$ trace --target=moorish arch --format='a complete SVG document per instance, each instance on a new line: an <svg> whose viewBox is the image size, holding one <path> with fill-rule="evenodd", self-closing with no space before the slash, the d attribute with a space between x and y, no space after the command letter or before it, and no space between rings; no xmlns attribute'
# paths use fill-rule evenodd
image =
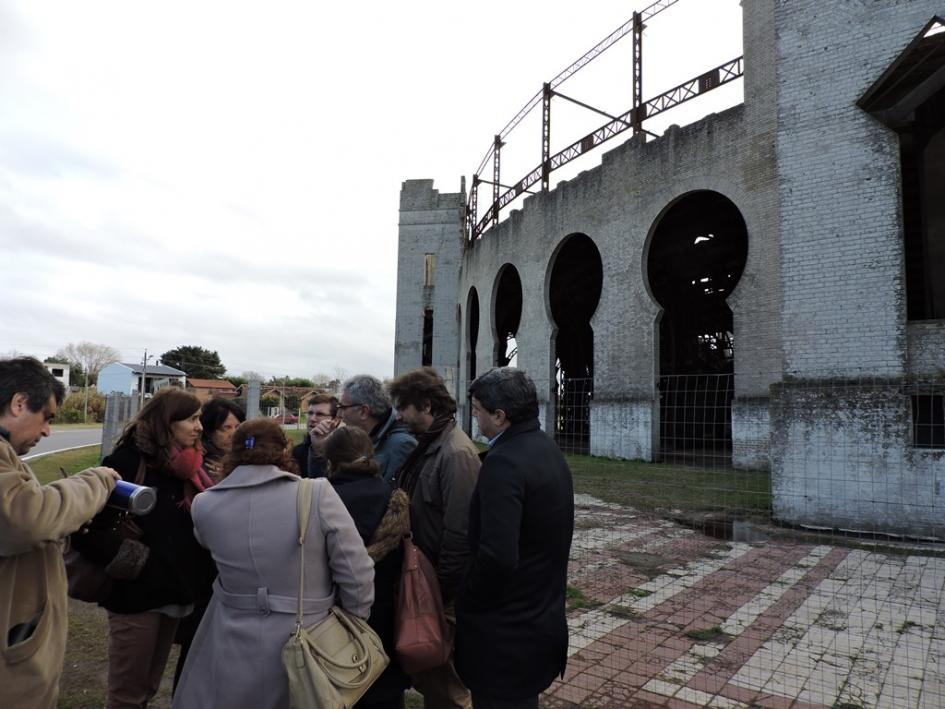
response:
<svg viewBox="0 0 945 709"><path fill-rule="evenodd" d="M726 463L731 459L731 409L734 391L734 365L735 337L732 312L726 301L740 279L747 259L748 237L745 221L738 207L718 191L700 190L683 195L667 207L652 227L645 262L645 280L652 296L662 309L659 318L659 373L660 416L659 449L661 458L697 464Z"/></svg>
<svg viewBox="0 0 945 709"><path fill-rule="evenodd" d="M600 300L603 273L601 255L593 240L583 233L576 233L566 236L549 260L548 290L547 301L554 328L554 435L560 447L567 452L589 453L590 433L590 404L594 389L594 336L591 321Z"/></svg>
<svg viewBox="0 0 945 709"><path fill-rule="evenodd" d="M515 337L518 331L521 319L523 299L521 279L517 269L511 264L507 263L500 268L493 291L494 366L515 366L517 362L517 343Z"/></svg>

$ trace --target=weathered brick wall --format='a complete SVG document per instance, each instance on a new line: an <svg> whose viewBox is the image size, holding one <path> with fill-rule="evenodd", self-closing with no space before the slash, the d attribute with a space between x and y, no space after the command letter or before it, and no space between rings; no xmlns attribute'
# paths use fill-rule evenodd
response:
<svg viewBox="0 0 945 709"><path fill-rule="evenodd" d="M907 323L908 361L908 372L911 377L916 379L935 380L945 381L945 321L923 321Z"/></svg>
<svg viewBox="0 0 945 709"><path fill-rule="evenodd" d="M458 297L457 285L462 248L461 224L465 198L463 193L440 194L433 186L433 180L408 180L402 184L400 208L395 337L395 375L421 365L424 309L433 308L433 341L432 362L447 379L454 380L458 369ZM434 287L425 287L425 256L428 252L435 255Z"/></svg>
<svg viewBox="0 0 945 709"><path fill-rule="evenodd" d="M456 381L467 381L467 297L472 286L479 294L478 374L492 366L495 343L493 316L496 277L504 263L516 266L524 287L518 361L539 386L543 425L550 427L555 327L548 302L548 283L557 250L570 233L585 233L599 248L603 264L602 296L591 322L595 337L595 391L591 414L591 453L652 460L658 443L659 305L650 294L646 278L647 250L657 221L677 199L695 190L714 190L728 197L740 210L748 230L748 258L743 276L728 301L734 315L736 376L732 418L733 464L763 468L771 461L776 513L785 520L828 526L920 532L941 518L945 453L913 448L908 378L941 380L945 375L945 324L905 322L898 137L854 104L934 14L945 15L943 0L866 1L754 0L744 4L745 103L682 128L672 127L657 141L628 140L603 155L601 164L546 193L528 197L497 226L460 254L452 248L460 220L455 203L442 209L429 181L404 184L399 269L412 268L437 238L449 240L458 279L449 303L462 305L459 326L443 336L455 343L438 345L460 369ZM423 296L407 287L403 299L398 276L398 371L418 360Z"/></svg>
<svg viewBox="0 0 945 709"><path fill-rule="evenodd" d="M782 0L777 4L779 97L777 154L780 185L784 315L784 346L787 371L801 377L828 378L834 376L902 376L906 360L905 301L901 222L898 136L854 104L935 13L945 11L942 0L904 0L884 2Z"/></svg>
<svg viewBox="0 0 945 709"><path fill-rule="evenodd" d="M777 150L780 197L786 383L772 402L772 477L776 513L785 520L827 526L923 533L940 526L945 506L940 483L945 467L943 453L913 448L910 398L902 379L908 374L934 374L935 347L942 344L941 327L906 324L898 137L854 104L934 15L945 11L942 0L824 3L811 1L783 0L777 3L779 100Z"/></svg>
<svg viewBox="0 0 945 709"><path fill-rule="evenodd" d="M787 382L776 386L772 402L771 440L772 454L772 481L775 517L789 522L857 531L891 531L918 536L942 536L945 511L942 482L945 477L945 452L911 448L912 426L909 395L899 380L868 382L859 379L850 381Z"/></svg>

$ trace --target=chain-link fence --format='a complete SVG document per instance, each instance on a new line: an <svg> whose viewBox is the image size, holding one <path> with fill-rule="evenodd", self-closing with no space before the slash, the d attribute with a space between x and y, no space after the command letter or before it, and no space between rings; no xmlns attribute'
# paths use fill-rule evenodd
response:
<svg viewBox="0 0 945 709"><path fill-rule="evenodd" d="M652 396L596 401L590 378L553 381L543 423L565 452L574 474L576 512L567 601L570 644L567 673L541 697L545 707L945 707L945 466L945 389L941 383L892 380L822 381L782 380L764 396L741 397L735 375L660 376Z"/></svg>

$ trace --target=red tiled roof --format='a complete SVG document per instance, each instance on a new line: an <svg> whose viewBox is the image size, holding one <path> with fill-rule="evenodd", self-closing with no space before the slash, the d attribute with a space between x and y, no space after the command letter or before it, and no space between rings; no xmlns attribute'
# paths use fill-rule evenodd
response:
<svg viewBox="0 0 945 709"><path fill-rule="evenodd" d="M228 381L224 380L190 378L187 379L187 385L194 388L221 389L235 389L234 385Z"/></svg>

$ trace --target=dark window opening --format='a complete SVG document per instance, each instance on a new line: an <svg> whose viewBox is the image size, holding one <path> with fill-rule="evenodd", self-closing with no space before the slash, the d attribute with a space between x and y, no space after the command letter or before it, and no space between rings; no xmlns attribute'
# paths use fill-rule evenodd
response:
<svg viewBox="0 0 945 709"><path fill-rule="evenodd" d="M423 331L421 357L421 366L432 366L433 356L433 309L427 309L424 311L423 326Z"/></svg>
<svg viewBox="0 0 945 709"><path fill-rule="evenodd" d="M495 342L494 355L494 365L500 367L517 365L517 344L515 337L520 323L522 308L522 293L521 280L515 267L507 263L501 270L496 285L494 301Z"/></svg>
<svg viewBox="0 0 945 709"><path fill-rule="evenodd" d="M479 325L479 301L477 289L473 287L469 292L466 311L467 323L467 386L476 378L477 374L476 348L478 343ZM464 418L464 429L468 435L472 436L472 422L471 403L467 401Z"/></svg>
<svg viewBox="0 0 945 709"><path fill-rule="evenodd" d="M862 97L857 104L898 134L900 139L901 186L907 314L908 320L945 319L945 212L945 20L935 16Z"/></svg>
<svg viewBox="0 0 945 709"><path fill-rule="evenodd" d="M602 263L599 251L593 241L583 233L570 236L556 256L549 281L549 298L551 314L557 330L555 340L554 434L560 448L567 452L586 454L590 451L590 405L594 389L594 334L590 322L599 302L602 288Z"/></svg>
<svg viewBox="0 0 945 709"><path fill-rule="evenodd" d="M479 300L476 288L471 288L469 294L467 308L467 321L468 325L467 340L467 378L470 383L477 377L476 359L476 350L478 342L479 324Z"/></svg>
<svg viewBox="0 0 945 709"><path fill-rule="evenodd" d="M648 256L647 271L651 292L662 307L659 331L660 458L700 464L712 463L727 464L731 456L731 408L734 391L734 335L733 314L725 301L739 281L747 259L748 238L745 223L737 207L723 195L709 191L699 191L682 198L664 214L654 232Z"/></svg>
<svg viewBox="0 0 945 709"><path fill-rule="evenodd" d="M902 183L903 221L906 279L907 313L909 320L939 319L945 318L945 201L945 88L915 111L915 120L900 136Z"/></svg>
<svg viewBox="0 0 945 709"><path fill-rule="evenodd" d="M945 448L945 394L922 394L911 396L912 410L913 442L914 447L929 448Z"/></svg>

